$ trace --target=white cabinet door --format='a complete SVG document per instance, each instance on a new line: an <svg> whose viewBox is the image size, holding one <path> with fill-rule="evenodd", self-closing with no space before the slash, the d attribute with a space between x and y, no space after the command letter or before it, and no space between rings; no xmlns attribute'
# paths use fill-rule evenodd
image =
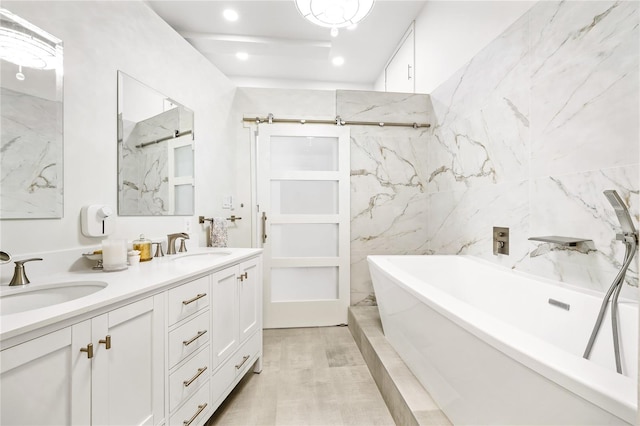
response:
<svg viewBox="0 0 640 426"><path fill-rule="evenodd" d="M411 93L415 92L415 47L413 24L405 35L403 40L385 69L385 90L388 92Z"/></svg>
<svg viewBox="0 0 640 426"><path fill-rule="evenodd" d="M91 325L89 320L79 324L56 331L0 352L0 424L5 425L85 425L91 423L91 371L92 361L86 352L81 352L91 341Z"/></svg>
<svg viewBox="0 0 640 426"><path fill-rule="evenodd" d="M163 294L133 303L92 319L92 335L95 343L92 394L92 425L156 425L163 419L164 405L163 401L164 381L164 352L163 323L160 319L163 304L161 303Z"/></svg>
<svg viewBox="0 0 640 426"><path fill-rule="evenodd" d="M239 344L238 305L238 284L239 280L238 267L236 266L214 273L212 276L213 295L212 312L213 348L212 363L214 368L219 365L238 348Z"/></svg>
<svg viewBox="0 0 640 426"><path fill-rule="evenodd" d="M261 291L262 289L262 281L261 274L263 269L258 257L245 262L240 265L240 276L239 289L238 293L240 342L242 343L254 333L257 329L261 327L262 307Z"/></svg>

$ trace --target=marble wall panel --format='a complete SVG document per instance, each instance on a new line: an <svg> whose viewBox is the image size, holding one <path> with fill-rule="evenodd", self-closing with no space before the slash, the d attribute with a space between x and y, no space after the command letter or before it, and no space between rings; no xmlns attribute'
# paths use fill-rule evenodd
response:
<svg viewBox="0 0 640 426"><path fill-rule="evenodd" d="M625 165L637 162L640 152L638 142L640 105L638 101L639 83L639 62L638 1L594 1L590 2L540 2L531 9L531 92L532 102L531 119L534 124L532 135L532 170L535 177L571 173Z"/></svg>
<svg viewBox="0 0 640 426"><path fill-rule="evenodd" d="M426 228L427 219L426 169L428 130L396 127L350 126L351 132L351 305L375 304L366 258L370 254L425 254L427 249ZM422 95L349 91L337 91L337 115L346 120L400 122L428 122L432 117L428 96Z"/></svg>
<svg viewBox="0 0 640 426"><path fill-rule="evenodd" d="M638 54L639 50L639 15L637 2L594 1L590 2L563 2L541 1L430 95L437 120L428 139L427 191L428 195L428 253L471 254L511 267L598 291L608 288L624 257L624 246L614 238L619 226L613 210L601 192L606 189L617 189L629 207L636 226L639 220L640 165L639 116L640 95ZM589 238L594 241L592 249L579 250L548 246L542 247L540 256L529 257L542 244L528 241L529 237L546 235ZM492 255L491 226L508 226L511 234L511 254L507 256ZM638 282L638 260L637 256L627 277L630 283ZM627 286L622 295L635 298L638 290Z"/></svg>
<svg viewBox="0 0 640 426"><path fill-rule="evenodd" d="M59 218L63 216L63 162L62 103L41 98L3 88L0 95L2 114L2 121L0 125L2 145L0 149L0 217L5 219L14 218Z"/></svg>

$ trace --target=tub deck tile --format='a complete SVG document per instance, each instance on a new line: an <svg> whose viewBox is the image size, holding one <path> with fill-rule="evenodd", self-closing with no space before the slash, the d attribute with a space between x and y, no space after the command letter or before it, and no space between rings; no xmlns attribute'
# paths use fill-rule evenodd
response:
<svg viewBox="0 0 640 426"><path fill-rule="evenodd" d="M429 394L422 386L388 342L384 336L377 306L351 306L349 310L349 328L378 387L396 423L400 425L448 426L452 424Z"/></svg>

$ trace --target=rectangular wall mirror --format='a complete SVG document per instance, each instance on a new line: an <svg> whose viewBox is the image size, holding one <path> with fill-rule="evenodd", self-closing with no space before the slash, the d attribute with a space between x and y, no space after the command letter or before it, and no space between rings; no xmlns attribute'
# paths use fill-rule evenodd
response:
<svg viewBox="0 0 640 426"><path fill-rule="evenodd" d="M0 9L0 91L0 219L59 218L63 215L63 48L61 40L5 9Z"/></svg>
<svg viewBox="0 0 640 426"><path fill-rule="evenodd" d="M194 215L194 115L192 111L180 104L122 72L118 70L118 213L122 216L177 215Z"/></svg>

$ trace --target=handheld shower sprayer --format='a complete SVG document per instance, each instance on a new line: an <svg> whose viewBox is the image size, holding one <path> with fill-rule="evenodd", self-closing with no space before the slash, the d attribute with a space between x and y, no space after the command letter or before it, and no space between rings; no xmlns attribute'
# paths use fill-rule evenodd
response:
<svg viewBox="0 0 640 426"><path fill-rule="evenodd" d="M625 254L622 266L606 294L603 300L591 335L584 353L582 357L588 359L603 321L607 307L611 302L611 317L615 364L617 373L622 374L622 364L620 352L618 321L618 299L625 279L625 275L637 251L638 245L638 233L634 225L630 215L628 209L621 198L615 190L605 190L603 193L613 207L622 229L622 233L616 235L616 239L622 241L625 245Z"/></svg>
<svg viewBox="0 0 640 426"><path fill-rule="evenodd" d="M627 208L623 201L615 190L605 190L603 193L607 199L613 207L621 226L623 233L628 233L633 234L637 232L633 223L631 217Z"/></svg>

